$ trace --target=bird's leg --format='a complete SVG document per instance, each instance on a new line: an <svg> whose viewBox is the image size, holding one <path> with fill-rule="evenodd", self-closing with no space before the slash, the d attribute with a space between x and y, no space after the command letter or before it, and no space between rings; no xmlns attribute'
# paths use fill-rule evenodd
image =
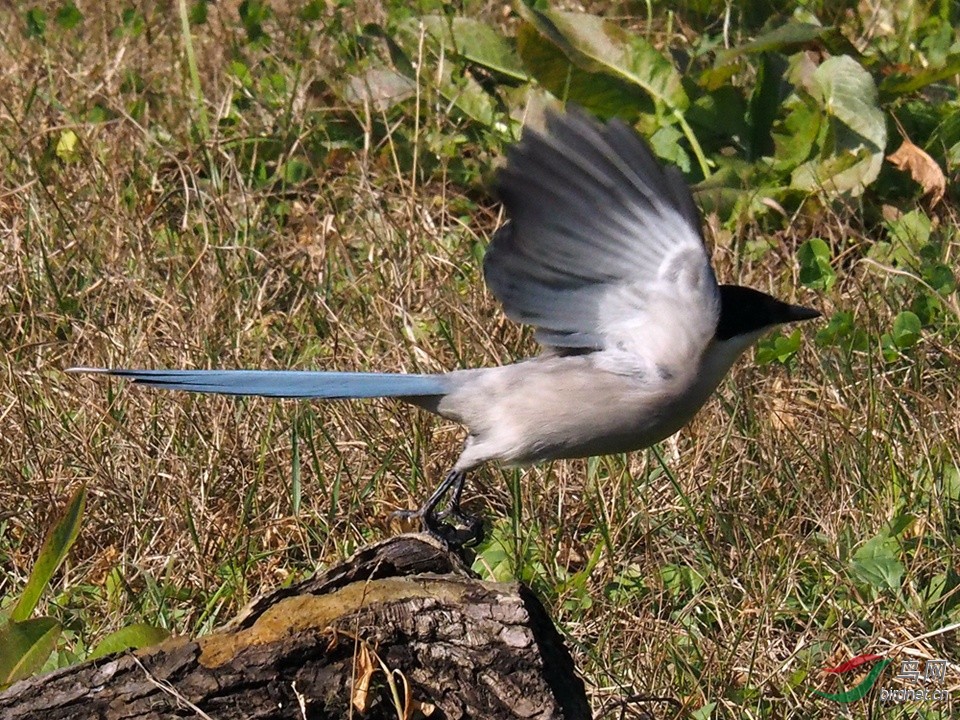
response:
<svg viewBox="0 0 960 720"><path fill-rule="evenodd" d="M442 522L436 509L450 489L459 482L461 488L465 474L451 469L427 500L416 510L400 510L392 512L390 517L406 520L420 519L423 531L441 539L446 540L447 535L455 529L451 526Z"/></svg>
<svg viewBox="0 0 960 720"><path fill-rule="evenodd" d="M424 531L456 547L475 545L482 541L484 534L482 519L463 512L460 505L466 473L458 470L450 470L432 494L419 509L411 511L395 511L391 516L403 519L419 519ZM452 488L452 493L446 510L438 513L436 509ZM442 521L449 517L463 525L463 529Z"/></svg>
<svg viewBox="0 0 960 720"><path fill-rule="evenodd" d="M466 473L462 471L451 471L444 480L452 479L452 491L446 510L436 514L436 519L442 521L452 517L456 524L453 536L449 534L450 525L446 522L442 525L448 533L446 538L447 542L458 547L469 546L475 546L482 542L485 535L483 521L481 517L464 512L461 507L461 500L466 478Z"/></svg>
<svg viewBox="0 0 960 720"><path fill-rule="evenodd" d="M470 515L464 512L461 507L461 500L465 483L466 473L460 471L457 478L453 480L451 497L445 510L437 514L437 518L441 520L451 517L467 525L470 525L478 520L475 516Z"/></svg>

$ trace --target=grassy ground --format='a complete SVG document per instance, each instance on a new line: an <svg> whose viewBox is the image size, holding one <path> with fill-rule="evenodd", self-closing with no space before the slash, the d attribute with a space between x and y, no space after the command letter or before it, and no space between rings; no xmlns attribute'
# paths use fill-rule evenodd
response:
<svg viewBox="0 0 960 720"><path fill-rule="evenodd" d="M385 519L390 510L416 506L458 454L462 429L392 402L293 403L166 394L63 373L70 366L308 368L427 372L508 362L537 352L528 333L507 322L483 285L480 260L500 213L483 188L507 138L501 132L478 132L435 97L422 97L423 110L398 120L370 106L348 105L336 89L360 23L381 19L378 4L319 8L319 21L279 12L265 24L271 42L257 47L230 2L210 5L206 24L192 35L198 93L176 10L152 5L100 15L90 12L71 30L57 24L58 3L45 4L45 30L24 10L0 29L0 428L0 607L22 587L47 529L71 491L84 482L90 493L84 527L46 608L69 626L53 666L83 655L100 637L130 622L149 622L183 633L203 633L227 619L255 593L334 562L360 545L395 531ZM682 706L639 704L665 717L856 717L868 714L865 703L842 706L811 693L839 687L819 671L867 650L895 658L947 658L950 702L903 708L874 703L873 717L954 717L960 695L956 630L938 631L959 621L960 354L950 335L928 330L911 354L884 362L876 341L905 304L910 281L861 259L864 248L884 239L882 227L862 224L860 210L817 207L783 228L706 222L718 276L834 312L851 311L870 342L859 351L813 342L818 327L804 327L804 346L789 363L758 366L749 353L690 427L653 451L518 470L485 469L470 480L470 505L491 519L494 540L479 551L477 567L490 576L524 578L545 599L572 646L597 707L624 694L667 696ZM818 295L799 286L795 251L812 234L842 248L836 286ZM944 229L943 256L955 266L960 241ZM935 214L941 228L956 226L956 209L946 204Z"/></svg>

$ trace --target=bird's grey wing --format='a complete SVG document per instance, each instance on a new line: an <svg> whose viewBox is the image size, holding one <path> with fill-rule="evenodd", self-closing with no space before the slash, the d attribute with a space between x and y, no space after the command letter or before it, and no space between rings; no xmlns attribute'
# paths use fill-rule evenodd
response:
<svg viewBox="0 0 960 720"><path fill-rule="evenodd" d="M521 142L509 150L507 166L497 175L496 190L505 207L509 221L495 236L484 260L485 280L511 319L535 326L538 341L549 348L628 350L635 344L689 352L688 343L705 345L713 335L719 315L719 291L702 238L699 215L687 185L676 167L663 168L634 130L617 119L602 126L578 110L560 114L548 114L545 132L526 130Z"/></svg>

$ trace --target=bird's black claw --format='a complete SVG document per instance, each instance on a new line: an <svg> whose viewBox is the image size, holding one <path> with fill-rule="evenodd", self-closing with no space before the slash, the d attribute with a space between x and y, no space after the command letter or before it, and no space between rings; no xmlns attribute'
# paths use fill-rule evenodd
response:
<svg viewBox="0 0 960 720"><path fill-rule="evenodd" d="M476 525L462 528L444 524L445 528L445 533L439 538L443 541L451 548L456 550L475 547L483 541L485 534L482 522L478 519Z"/></svg>
<svg viewBox="0 0 960 720"><path fill-rule="evenodd" d="M451 519L455 522L454 526L444 522L440 523L445 527L454 529L464 538L455 544L459 547L468 546L472 547L481 543L485 536L485 531L482 517L464 512L459 508L450 508L436 515L436 519L440 521Z"/></svg>
<svg viewBox="0 0 960 720"><path fill-rule="evenodd" d="M444 542L453 549L476 546L483 540L485 535L482 518L462 512L460 504L465 477L464 471L451 470L428 500L418 510L402 510L391 512L391 518L406 520L419 519L423 531ZM448 508L438 513L436 507L449 495L450 496ZM444 521L448 519L453 520L453 524Z"/></svg>
<svg viewBox="0 0 960 720"><path fill-rule="evenodd" d="M391 513L389 518L406 521L419 520L421 524L421 530L445 543L454 550L466 547L474 547L483 541L485 537L485 531L482 518L462 512L458 509L448 509L441 513L425 512L425 507L415 510L398 510ZM448 518L454 519L455 525L444 521Z"/></svg>

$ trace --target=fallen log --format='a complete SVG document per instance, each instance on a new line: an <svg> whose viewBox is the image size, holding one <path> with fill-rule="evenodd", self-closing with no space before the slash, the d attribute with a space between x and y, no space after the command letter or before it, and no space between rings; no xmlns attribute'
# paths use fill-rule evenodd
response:
<svg viewBox="0 0 960 720"><path fill-rule="evenodd" d="M363 548L343 564L292 587L275 590L252 601L236 618L215 633L195 639L172 638L157 646L90 661L19 682L0 694L0 718L6 720L96 717L114 720L184 717L300 719L361 718L369 719L458 718L565 720L591 718L584 688L561 638L539 601L522 584L481 582L460 558L426 535L403 535Z"/></svg>

